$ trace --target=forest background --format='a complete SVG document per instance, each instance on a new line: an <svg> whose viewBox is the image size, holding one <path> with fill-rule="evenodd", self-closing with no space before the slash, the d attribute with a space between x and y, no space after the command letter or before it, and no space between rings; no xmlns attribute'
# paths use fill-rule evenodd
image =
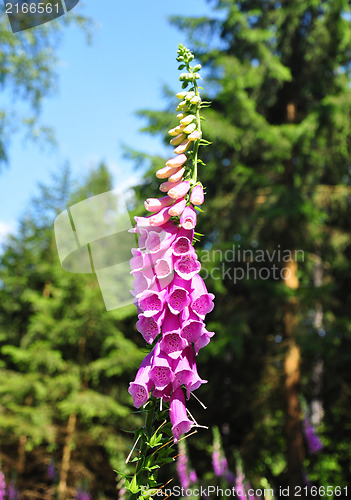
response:
<svg viewBox="0 0 351 500"><path fill-rule="evenodd" d="M209 318L209 329L217 332L212 343L198 355L199 372L208 382L198 394L208 407L206 413L192 401L196 418L211 429L219 427L230 470L237 474L240 467L254 488L271 486L278 499L279 487L313 485L346 487L350 478L351 349L350 292L351 247L349 238L351 125L351 33L349 4L346 0L277 2L264 0L220 0L209 2L209 16L195 17L175 16L171 20L205 68L205 91L213 106L204 111L204 137L213 143L204 150L200 179L206 187L206 207L198 222L204 236L197 245L208 289L216 294L216 306ZM65 498L76 498L78 489L100 499L116 498L116 470L126 455L132 439L128 433L141 422L133 411L127 389L145 352L143 342L135 327L136 310L133 305L107 312L95 276L69 274L60 268L53 231L53 219L68 206L113 188L113 177L102 160L81 180L73 179L68 168L61 168L52 183L41 184L39 192L19 222L18 231L2 245L0 271L0 459L5 478L25 498ZM33 116L24 123L35 138L39 103L51 88L55 70L46 48L54 50L58 26L28 31L15 40L2 17L0 74L2 88L13 88L33 110ZM167 129L174 125L175 88L165 88L165 110L148 110L147 94L138 116L144 120L144 131L163 140L152 154L127 146L124 153L142 179L128 197L131 214L143 214L143 200L159 191L153 175L167 157ZM189 457L202 485L223 481L215 475L211 465L212 432L203 430L187 441ZM1 112L0 147L2 162L8 160L7 123L16 119L9 108ZM315 454L305 429L312 426L319 437L322 448ZM77 15L70 19L89 31L89 20ZM157 56L157 47L150 57L150 72Z"/></svg>

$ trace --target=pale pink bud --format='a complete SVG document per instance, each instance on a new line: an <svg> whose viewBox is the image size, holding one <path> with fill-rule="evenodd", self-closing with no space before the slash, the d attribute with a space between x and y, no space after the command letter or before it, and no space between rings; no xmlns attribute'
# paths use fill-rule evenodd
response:
<svg viewBox="0 0 351 500"><path fill-rule="evenodd" d="M195 131L188 135L188 140L193 141L195 141L201 138L201 132L196 130L197 131Z"/></svg>
<svg viewBox="0 0 351 500"><path fill-rule="evenodd" d="M170 143L172 146L176 146L183 142L186 138L186 135L183 133L182 133L178 135L171 140Z"/></svg>
<svg viewBox="0 0 351 500"><path fill-rule="evenodd" d="M196 124L195 123L191 123L185 127L183 131L186 134L190 134L195 131L196 127Z"/></svg>
<svg viewBox="0 0 351 500"><path fill-rule="evenodd" d="M191 193L190 200L193 205L199 205L203 204L204 200L204 193L203 188L202 186L198 184L193 188Z"/></svg>
<svg viewBox="0 0 351 500"><path fill-rule="evenodd" d="M190 101L192 105L193 104L197 104L201 102L201 100L200 96L195 96L193 97L192 97Z"/></svg>
<svg viewBox="0 0 351 500"><path fill-rule="evenodd" d="M168 196L169 196L174 199L178 199L183 197L186 195L190 188L190 182L188 181L182 181L174 187L171 188L168 192Z"/></svg>
<svg viewBox="0 0 351 500"><path fill-rule="evenodd" d="M189 92L188 91L185 97L185 99L190 101L195 95L195 92L193 91Z"/></svg>
<svg viewBox="0 0 351 500"><path fill-rule="evenodd" d="M160 179L168 178L171 175L175 172L178 167L176 166L166 165L164 168L160 169L156 172L156 177Z"/></svg>
<svg viewBox="0 0 351 500"><path fill-rule="evenodd" d="M169 209L170 208L166 207L160 211L156 214L150 217L149 220L150 226L160 226L167 222L170 219L171 215L169 213Z"/></svg>
<svg viewBox="0 0 351 500"><path fill-rule="evenodd" d="M180 120L180 124L186 126L193 122L196 118L196 116L194 115L188 115L186 116Z"/></svg>
<svg viewBox="0 0 351 500"><path fill-rule="evenodd" d="M180 181L176 182L171 182L167 181L163 183L162 183L159 188L162 192L168 192L171 188L175 187L180 184Z"/></svg>
<svg viewBox="0 0 351 500"><path fill-rule="evenodd" d="M174 128L169 130L168 133L168 134L172 136L176 136L182 132L184 128L183 126L179 125Z"/></svg>
<svg viewBox="0 0 351 500"><path fill-rule="evenodd" d="M172 216L178 216L182 214L186 206L186 201L184 198L180 198L182 199L177 200L175 204L169 209L169 214Z"/></svg>
<svg viewBox="0 0 351 500"><path fill-rule="evenodd" d="M183 167L178 170L167 179L171 182L177 182L181 180L185 171L185 168Z"/></svg>
<svg viewBox="0 0 351 500"><path fill-rule="evenodd" d="M166 166L174 168L175 167L180 167L187 161L187 157L185 154L181 154L171 159L166 162Z"/></svg>
<svg viewBox="0 0 351 500"><path fill-rule="evenodd" d="M185 229L188 230L194 229L196 225L197 219L197 217L196 212L192 206L187 206L184 210L181 216L180 221L181 226Z"/></svg>
<svg viewBox="0 0 351 500"><path fill-rule="evenodd" d="M174 200L168 196L164 196L164 197L158 199L156 198L150 198L145 201L145 209L150 212L156 212L160 210L173 204Z"/></svg>
<svg viewBox="0 0 351 500"><path fill-rule="evenodd" d="M175 147L174 153L177 154L182 154L186 152L189 147L191 143L191 141L187 139L186 138L176 149Z"/></svg>

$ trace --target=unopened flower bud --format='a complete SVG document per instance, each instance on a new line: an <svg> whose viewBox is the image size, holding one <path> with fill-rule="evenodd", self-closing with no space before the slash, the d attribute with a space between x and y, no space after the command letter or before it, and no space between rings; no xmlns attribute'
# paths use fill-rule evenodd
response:
<svg viewBox="0 0 351 500"><path fill-rule="evenodd" d="M180 120L180 124L186 126L193 122L196 118L196 116L194 115L188 115L186 116Z"/></svg>
<svg viewBox="0 0 351 500"><path fill-rule="evenodd" d="M190 188L190 182L188 181L182 181L174 187L171 188L168 192L168 196L174 199L178 199L183 197L186 195Z"/></svg>
<svg viewBox="0 0 351 500"><path fill-rule="evenodd" d="M171 138L170 144L173 146L177 146L183 142L186 138L186 135L183 133L180 134L172 139ZM176 154L178 154L177 152Z"/></svg>
<svg viewBox="0 0 351 500"><path fill-rule="evenodd" d="M163 183L159 186L160 191L164 192L168 192L171 188L178 186L181 182L182 181L174 182L167 181Z"/></svg>
<svg viewBox="0 0 351 500"><path fill-rule="evenodd" d="M168 133L168 134L172 136L176 136L178 135L183 131L184 127L182 125L178 125L178 126L174 128L169 130Z"/></svg>
<svg viewBox="0 0 351 500"><path fill-rule="evenodd" d="M166 162L166 166L174 168L175 167L177 168L182 166L187 160L187 156L185 154L181 154L171 159Z"/></svg>
<svg viewBox="0 0 351 500"><path fill-rule="evenodd" d="M197 64L193 69L194 73L195 72L199 71L202 67L202 66L201 64Z"/></svg>
<svg viewBox="0 0 351 500"><path fill-rule="evenodd" d="M178 119L180 120L186 116L185 113L179 113L177 116Z"/></svg>
<svg viewBox="0 0 351 500"><path fill-rule="evenodd" d="M168 213L172 216L178 216L182 214L186 206L186 201L184 198L180 198L180 199L176 201L174 205L170 208Z"/></svg>
<svg viewBox="0 0 351 500"><path fill-rule="evenodd" d="M198 79L200 78L200 74L199 73L195 73L195 78Z"/></svg>
<svg viewBox="0 0 351 500"><path fill-rule="evenodd" d="M181 73L179 77L180 82L181 81L184 81L188 79L189 75L188 73Z"/></svg>
<svg viewBox="0 0 351 500"><path fill-rule="evenodd" d="M156 177L160 179L164 179L167 178L174 173L175 173L175 169L179 167L170 166L166 165L164 168L160 169L156 172Z"/></svg>
<svg viewBox="0 0 351 500"><path fill-rule="evenodd" d="M195 92L193 91L189 92L187 92L185 96L185 98L188 102L189 101L195 96Z"/></svg>
<svg viewBox="0 0 351 500"><path fill-rule="evenodd" d="M199 184L192 189L190 197L190 200L193 205L199 205L203 204L204 200L204 194L203 187Z"/></svg>
<svg viewBox="0 0 351 500"><path fill-rule="evenodd" d="M182 110L186 107L188 106L188 102L184 100L185 101L181 101L178 105L176 109L177 111L181 111Z"/></svg>
<svg viewBox="0 0 351 500"><path fill-rule="evenodd" d="M194 123L192 123L190 124L182 130L186 134L190 134L195 131L196 127L196 124Z"/></svg>
<svg viewBox="0 0 351 500"><path fill-rule="evenodd" d="M195 96L190 100L191 104L197 104L202 101L201 100L200 96Z"/></svg>
<svg viewBox="0 0 351 500"><path fill-rule="evenodd" d="M188 135L188 140L193 141L195 141L201 138L201 132L196 130L197 131L195 131Z"/></svg>
<svg viewBox="0 0 351 500"><path fill-rule="evenodd" d="M169 176L168 180L171 182L177 182L181 180L184 174L185 170L184 166L183 168L181 168L175 172L170 176Z"/></svg>
<svg viewBox="0 0 351 500"><path fill-rule="evenodd" d="M152 212L156 212L160 210L173 204L175 200L167 196L165 196L161 198L150 198L145 201L145 207L147 211Z"/></svg>
<svg viewBox="0 0 351 500"><path fill-rule="evenodd" d="M180 145L175 148L174 153L177 154L182 154L186 152L190 146L191 142L189 139L185 139Z"/></svg>
<svg viewBox="0 0 351 500"><path fill-rule="evenodd" d="M178 92L176 95L177 98L180 99L184 99L187 94L187 92L185 91L181 91L183 92Z"/></svg>

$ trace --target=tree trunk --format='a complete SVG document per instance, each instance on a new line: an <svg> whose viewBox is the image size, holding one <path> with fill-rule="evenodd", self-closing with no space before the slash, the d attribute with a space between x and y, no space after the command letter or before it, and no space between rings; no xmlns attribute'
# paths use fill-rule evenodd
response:
<svg viewBox="0 0 351 500"><path fill-rule="evenodd" d="M284 383L285 397L286 419L285 434L286 438L287 454L288 484L290 488L290 493L289 498L294 499L294 494L296 486L304 486L303 475L304 445L301 421L301 413L299 397L300 367L300 350L295 341L294 334L294 328L297 322L297 302L296 298L292 298L287 301L285 307L283 323L284 333L284 338L287 348L284 364ZM287 270L284 276L284 282L287 287L291 289L297 289L299 285L297 275L297 264L294 260L287 263Z"/></svg>
<svg viewBox="0 0 351 500"><path fill-rule="evenodd" d="M312 389L311 412L311 423L314 425L319 425L323 419L324 413L323 404L321 395L322 391L322 385L324 366L323 360L319 354L318 354L315 361L314 361L312 373ZM321 287L323 283L323 263L321 257L318 255L314 255L313 274L313 283L316 288ZM319 334L323 328L323 308L321 303L317 303L315 309L315 315L313 323L316 330Z"/></svg>
<svg viewBox="0 0 351 500"><path fill-rule="evenodd" d="M76 420L77 418L75 414L70 415L68 420L67 427L65 443L63 451L60 476L59 487L58 485L59 500L66 500L67 486L68 473L70 468L71 454L71 447L76 426Z"/></svg>

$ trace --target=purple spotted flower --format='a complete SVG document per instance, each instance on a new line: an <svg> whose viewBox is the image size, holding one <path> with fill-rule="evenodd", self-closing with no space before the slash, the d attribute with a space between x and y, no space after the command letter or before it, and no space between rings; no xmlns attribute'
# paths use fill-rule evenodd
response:
<svg viewBox="0 0 351 500"><path fill-rule="evenodd" d="M147 402L151 391L152 395L170 403L170 414L175 442L196 423L188 417L185 402L184 389L188 400L191 393L200 387L205 382L198 373L196 365L196 358L201 348L207 345L214 334L206 329L205 316L212 311L214 295L207 292L206 286L199 273L201 266L193 246L194 226L196 219L194 209L189 206L179 224L167 219L163 224L157 225L148 217L136 217L136 226L133 230L138 236L139 247L132 250L131 271L134 277L134 302L138 310L137 328L147 343L154 347L143 361L134 381L130 384L129 391L133 398L134 407L139 408ZM162 205L158 213L168 209L169 200L163 198L160 202L153 200L147 204L148 210Z"/></svg>

